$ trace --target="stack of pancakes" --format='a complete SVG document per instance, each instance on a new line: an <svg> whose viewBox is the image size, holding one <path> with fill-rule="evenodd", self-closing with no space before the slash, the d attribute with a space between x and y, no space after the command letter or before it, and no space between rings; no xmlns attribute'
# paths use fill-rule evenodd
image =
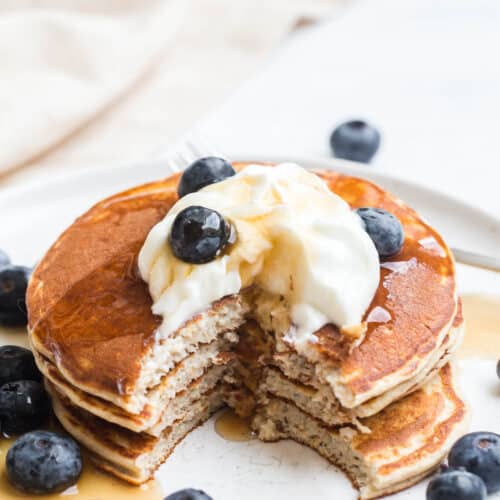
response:
<svg viewBox="0 0 500 500"><path fill-rule="evenodd" d="M465 430L467 411L456 390L450 358L462 336L463 324L451 253L439 235L402 202L368 181L331 172L317 172L333 190L354 208L364 206L384 207L401 220L407 237L400 253L382 264L380 284L365 317L361 341L355 342L331 324L320 329L304 354L297 353L287 335L290 330L289 311L283 297L269 296L254 288L222 298L209 309L190 319L167 339L158 340L156 333L162 320L151 313L152 302L146 285L138 276L136 258L151 228L161 220L177 199L178 176L125 191L97 204L65 231L36 268L28 292L30 341L53 402L54 410L62 425L89 450L93 460L102 468L136 485L148 480L184 436L224 405L232 406L239 414L252 416L252 426L259 438L268 441L290 438L308 445L343 469L359 489L361 498L372 498L405 488L437 466L452 444Z"/></svg>

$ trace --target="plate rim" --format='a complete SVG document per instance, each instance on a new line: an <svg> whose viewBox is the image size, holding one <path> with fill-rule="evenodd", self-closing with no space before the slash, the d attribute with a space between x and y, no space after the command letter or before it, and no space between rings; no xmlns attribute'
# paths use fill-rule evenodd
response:
<svg viewBox="0 0 500 500"><path fill-rule="evenodd" d="M246 162L261 163L265 162L278 163L296 163L310 169L319 168L330 170L336 170L344 174L362 177L377 183L386 180L403 184L407 187L419 192L442 198L451 204L471 212L474 216L486 219L500 231L500 218L482 208L475 206L470 202L421 183L390 173L383 167L377 167L342 159L317 156L301 156L293 155L289 157L276 154L240 154L227 155L233 162ZM12 185L8 185L0 190L0 205L7 203L14 198L22 197L33 191L41 192L49 187L53 188L71 182L76 182L82 178L100 174L113 175L119 173L126 176L126 171L144 168L165 168L165 178L175 173L165 165L164 160L155 159L151 160L145 159L141 161L129 162L105 167L101 166L83 167L69 171L59 172L44 179L42 174L37 174L35 178ZM145 182L151 182L145 179Z"/></svg>

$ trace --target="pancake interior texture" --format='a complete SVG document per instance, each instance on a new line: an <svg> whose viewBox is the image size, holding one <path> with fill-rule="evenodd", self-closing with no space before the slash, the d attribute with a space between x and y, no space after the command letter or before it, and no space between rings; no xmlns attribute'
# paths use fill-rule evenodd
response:
<svg viewBox="0 0 500 500"><path fill-rule="evenodd" d="M369 181L330 172L317 172L327 185L353 207L370 206L385 208L395 214L404 226L405 241L400 254L381 263L380 284L365 315L362 336L355 342L331 323L315 333L316 341L309 343L300 355L286 336L291 327L289 307L283 297L269 295L254 286L217 301L165 338L157 335L161 319L151 313L152 302L146 285L137 274L137 256L151 228L162 219L177 199L178 176L131 189L98 203L64 232L35 269L28 292L30 342L54 403L54 410L64 427L91 451L93 459L99 466L137 485L147 480L183 437L226 403L242 415L251 416L257 435L264 440L291 438L310 446L326 458L341 466L360 490L361 498L372 498L411 485L437 465L453 441L464 429L467 412L455 389L449 361L463 333L463 320L456 288L453 256L439 234L402 202Z"/></svg>

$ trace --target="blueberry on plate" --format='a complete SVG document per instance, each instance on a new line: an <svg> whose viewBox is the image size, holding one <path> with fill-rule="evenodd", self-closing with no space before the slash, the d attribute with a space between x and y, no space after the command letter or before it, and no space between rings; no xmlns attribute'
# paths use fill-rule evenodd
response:
<svg viewBox="0 0 500 500"><path fill-rule="evenodd" d="M206 263L213 260L225 247L229 243L234 242L235 236L234 230L230 224L216 211L211 209L199 206L190 206L178 213L172 225L169 240L172 250L176 257L185 262L197 264Z"/></svg>
<svg viewBox="0 0 500 500"><path fill-rule="evenodd" d="M369 163L377 151L380 144L380 133L374 127L362 120L353 120L341 124L335 128L330 138L330 146L335 157L365 163Z"/></svg>
<svg viewBox="0 0 500 500"><path fill-rule="evenodd" d="M55 493L65 490L79 479L82 469L82 459L79 447L75 441L71 438L47 431L34 431L26 434L17 439L7 453L6 462L6 468L8 479L17 489L30 494L44 494Z"/></svg>
<svg viewBox="0 0 500 500"><path fill-rule="evenodd" d="M0 418L0 432L3 437L8 438L21 435L27 432L35 430L40 428L41 424L45 423L45 420L41 421L37 418L31 417L6 417L4 418Z"/></svg>
<svg viewBox="0 0 500 500"><path fill-rule="evenodd" d="M185 489L177 491L167 496L164 500L213 500L211 497L201 490L197 490L189 488L190 489Z"/></svg>
<svg viewBox="0 0 500 500"><path fill-rule="evenodd" d="M466 470L480 477L485 483L488 493L493 493L500 490L500 435L490 432L476 432L465 435L455 443L450 452L448 458L448 463L454 467L465 467Z"/></svg>
<svg viewBox="0 0 500 500"><path fill-rule="evenodd" d="M4 311L0 309L0 326L9 327L19 327L27 325L27 314L25 310L24 311L21 305L19 309Z"/></svg>
<svg viewBox="0 0 500 500"><path fill-rule="evenodd" d="M26 304L26 291L31 273L31 269L23 266L14 266L10 265L0 269L0 324L8 326L24 325L27 321Z"/></svg>
<svg viewBox="0 0 500 500"><path fill-rule="evenodd" d="M44 424L50 412L50 403L47 395L42 385L38 382L30 380L20 380L22 381L7 382L0 387L0 420L2 424L2 432L7 435L23 433L34 429Z"/></svg>
<svg viewBox="0 0 500 500"><path fill-rule="evenodd" d="M226 160L216 157L206 157L197 160L186 168L180 179L178 187L178 193L179 197L195 192L206 186L223 180L236 174L232 165Z"/></svg>
<svg viewBox="0 0 500 500"><path fill-rule="evenodd" d="M10 264L10 259L6 252L0 249L0 268L2 268Z"/></svg>
<svg viewBox="0 0 500 500"><path fill-rule="evenodd" d="M33 354L30 350L19 346L9 345L0 346L0 386L7 382L19 380L30 380L41 381L41 374L36 366Z"/></svg>
<svg viewBox="0 0 500 500"><path fill-rule="evenodd" d="M391 257L395 255L401 250L404 240L404 231L401 223L398 218L391 213L383 209L377 208L370 208L360 208L356 210L362 221L365 229L372 240L380 257L385 258Z"/></svg>
<svg viewBox="0 0 500 500"><path fill-rule="evenodd" d="M486 488L481 478L473 474L463 470L450 470L436 476L429 482L426 493L426 500L484 500L487 496Z"/></svg>

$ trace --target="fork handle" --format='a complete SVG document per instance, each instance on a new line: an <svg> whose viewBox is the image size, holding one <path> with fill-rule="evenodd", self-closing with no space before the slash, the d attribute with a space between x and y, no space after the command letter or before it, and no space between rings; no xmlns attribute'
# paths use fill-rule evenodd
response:
<svg viewBox="0 0 500 500"><path fill-rule="evenodd" d="M463 264L480 268L496 272L500 272L500 258L484 255L469 251L461 249L456 248L452 248L452 251L457 261Z"/></svg>

